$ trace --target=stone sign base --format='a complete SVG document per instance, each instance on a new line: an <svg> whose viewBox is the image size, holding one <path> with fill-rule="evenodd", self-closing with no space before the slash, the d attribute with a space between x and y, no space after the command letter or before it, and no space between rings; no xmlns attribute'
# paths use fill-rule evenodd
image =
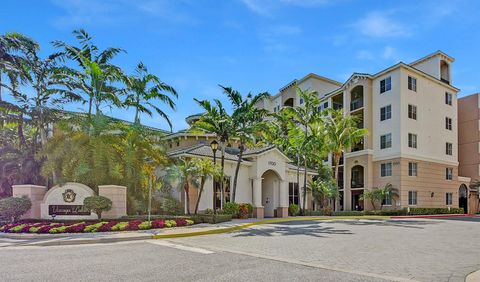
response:
<svg viewBox="0 0 480 282"><path fill-rule="evenodd" d="M284 218L288 217L288 208L286 207L278 207L277 210L277 217Z"/></svg>
<svg viewBox="0 0 480 282"><path fill-rule="evenodd" d="M263 219L264 217L264 207L254 207L253 216L258 219Z"/></svg>
<svg viewBox="0 0 480 282"><path fill-rule="evenodd" d="M56 186L49 189L43 186L29 185L13 185L13 197L19 197L26 196L32 201L32 208L21 218L28 219L52 219L65 220L97 219L97 215L84 210L83 206L83 202L85 198L95 195L94 191L87 186L79 183L68 182L61 186ZM113 219L120 218L127 215L127 208L126 187L114 185L104 185L99 187L99 195L108 198L112 201L112 209L102 214L102 218Z"/></svg>

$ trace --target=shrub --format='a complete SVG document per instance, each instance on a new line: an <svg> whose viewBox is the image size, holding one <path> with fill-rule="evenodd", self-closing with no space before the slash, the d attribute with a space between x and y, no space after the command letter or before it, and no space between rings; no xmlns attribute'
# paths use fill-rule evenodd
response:
<svg viewBox="0 0 480 282"><path fill-rule="evenodd" d="M144 221L138 220L134 220L129 222L126 228L126 230L130 230L132 231L137 230L139 229L139 225Z"/></svg>
<svg viewBox="0 0 480 282"><path fill-rule="evenodd" d="M224 214L229 214L236 217L237 216L238 216L240 208L240 206L238 203L230 202L229 202L224 204L223 211Z"/></svg>
<svg viewBox="0 0 480 282"><path fill-rule="evenodd" d="M11 220L12 222L16 221L30 209L32 204L29 198L24 196L20 198L18 197L11 197L5 198L0 200L0 217L4 217Z"/></svg>
<svg viewBox="0 0 480 282"><path fill-rule="evenodd" d="M78 233L83 232L87 225L85 222L82 222L68 226L65 230L65 233Z"/></svg>
<svg viewBox="0 0 480 282"><path fill-rule="evenodd" d="M152 225L152 222L150 221L145 221L143 222L138 225L138 229L141 230L146 230L151 229Z"/></svg>
<svg viewBox="0 0 480 282"><path fill-rule="evenodd" d="M247 206L243 204L240 204L239 213L238 212L238 217L242 219L246 219L249 218L250 213L249 212Z"/></svg>
<svg viewBox="0 0 480 282"><path fill-rule="evenodd" d="M187 226L188 225L193 225L194 223L194 221L192 220L186 219Z"/></svg>
<svg viewBox="0 0 480 282"><path fill-rule="evenodd" d="M178 226L177 225L176 221L174 220L166 220L165 223L165 227L169 228L174 227Z"/></svg>
<svg viewBox="0 0 480 282"><path fill-rule="evenodd" d="M333 214L333 209L329 206L325 206L327 207L323 207L322 210L323 215L328 216L332 216Z"/></svg>
<svg viewBox="0 0 480 282"><path fill-rule="evenodd" d="M465 211L461 208L450 208L450 210L447 208L410 208L410 211L407 213L410 215L426 215L445 214L463 214L464 212Z"/></svg>
<svg viewBox="0 0 480 282"><path fill-rule="evenodd" d="M249 203L241 203L240 206L245 206L247 208L248 212L249 215L253 215L253 205Z"/></svg>
<svg viewBox="0 0 480 282"><path fill-rule="evenodd" d="M163 210L166 214L173 215L183 215L184 213L184 208L180 201L177 200L177 199L170 197L168 198L166 198L163 203Z"/></svg>
<svg viewBox="0 0 480 282"><path fill-rule="evenodd" d="M96 230L99 232L105 232L112 231L112 227L114 226L119 222L115 221L111 221L101 226Z"/></svg>
<svg viewBox="0 0 480 282"><path fill-rule="evenodd" d="M306 210L305 213L306 216L322 216L324 215L323 211L319 210Z"/></svg>
<svg viewBox="0 0 480 282"><path fill-rule="evenodd" d="M288 207L288 212L290 216L294 216L298 214L299 209L298 205L294 204L290 204L289 209Z"/></svg>
<svg viewBox="0 0 480 282"><path fill-rule="evenodd" d="M397 216L406 215L406 209L403 209L399 210L389 210L371 211L363 211L364 215L369 215L388 216Z"/></svg>
<svg viewBox="0 0 480 282"><path fill-rule="evenodd" d="M160 220L156 220L152 221L152 228L156 229L160 228L164 228L165 226L165 220L161 219Z"/></svg>
<svg viewBox="0 0 480 282"><path fill-rule="evenodd" d="M105 211L109 211L112 207L112 201L106 197L100 196L94 195L96 196L91 196L84 199L84 207L91 212L92 211L96 213L99 220L100 218L101 220L101 213Z"/></svg>
<svg viewBox="0 0 480 282"><path fill-rule="evenodd" d="M129 224L129 222L120 222L116 224L117 225L112 226L111 230L114 231L122 231L126 230L126 229Z"/></svg>
<svg viewBox="0 0 480 282"><path fill-rule="evenodd" d="M107 223L108 222L99 222L99 223L88 225L87 225L83 231L84 232L97 232L98 229L103 225Z"/></svg>
<svg viewBox="0 0 480 282"><path fill-rule="evenodd" d="M364 215L362 211L336 211L331 213L333 214L331 215L336 216L360 216Z"/></svg>

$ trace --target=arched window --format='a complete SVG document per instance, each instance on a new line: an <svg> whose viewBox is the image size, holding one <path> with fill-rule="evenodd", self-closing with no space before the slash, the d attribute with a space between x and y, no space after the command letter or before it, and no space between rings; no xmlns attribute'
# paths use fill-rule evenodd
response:
<svg viewBox="0 0 480 282"><path fill-rule="evenodd" d="M364 94L363 87L362 85L358 85L351 90L350 95L351 100L350 107L350 111L354 111L355 110L363 107L363 98Z"/></svg>
<svg viewBox="0 0 480 282"><path fill-rule="evenodd" d="M363 166L359 165L355 165L351 170L351 188L363 188L364 186L364 170Z"/></svg>

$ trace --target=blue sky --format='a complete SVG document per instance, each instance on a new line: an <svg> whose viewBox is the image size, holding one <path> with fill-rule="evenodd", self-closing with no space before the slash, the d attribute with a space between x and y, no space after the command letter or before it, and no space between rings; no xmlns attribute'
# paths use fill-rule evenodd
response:
<svg viewBox="0 0 480 282"><path fill-rule="evenodd" d="M167 110L172 118L175 130L186 128L184 117L201 111L191 98L208 99L218 98L227 103L217 85L231 86L243 93L268 91L273 94L290 81L312 72L343 82L354 72L375 73L399 61L409 62L440 49L456 59L453 68L453 84L462 90L460 96L480 92L480 16L480 1L453 0L415 1L296 0L205 0L65 0L23 1L3 1L0 11L0 32L18 31L34 38L43 46L41 52L45 55L54 51L50 44L53 39L76 43L71 33L73 29L84 28L93 36L96 44L102 48L113 46L125 49L128 53L117 56L114 62L130 73L138 62L142 61L165 82L175 87L180 95L175 112ZM133 120L133 110L114 110L104 109L106 113L124 119ZM166 129L166 123L158 118L142 117L142 123ZM70 105L68 109L78 109L82 105Z"/></svg>

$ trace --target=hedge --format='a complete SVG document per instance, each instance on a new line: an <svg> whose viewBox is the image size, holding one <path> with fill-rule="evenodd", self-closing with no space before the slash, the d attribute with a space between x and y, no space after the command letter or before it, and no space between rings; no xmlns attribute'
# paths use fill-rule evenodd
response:
<svg viewBox="0 0 480 282"><path fill-rule="evenodd" d="M232 220L232 215L230 214L215 214L217 215L211 214L200 214L190 217L197 223L207 223L212 224L230 221Z"/></svg>
<svg viewBox="0 0 480 282"><path fill-rule="evenodd" d="M445 208L410 208L410 212L407 214L412 215L426 215L445 214L464 214L464 209L462 208L449 208L451 209Z"/></svg>

